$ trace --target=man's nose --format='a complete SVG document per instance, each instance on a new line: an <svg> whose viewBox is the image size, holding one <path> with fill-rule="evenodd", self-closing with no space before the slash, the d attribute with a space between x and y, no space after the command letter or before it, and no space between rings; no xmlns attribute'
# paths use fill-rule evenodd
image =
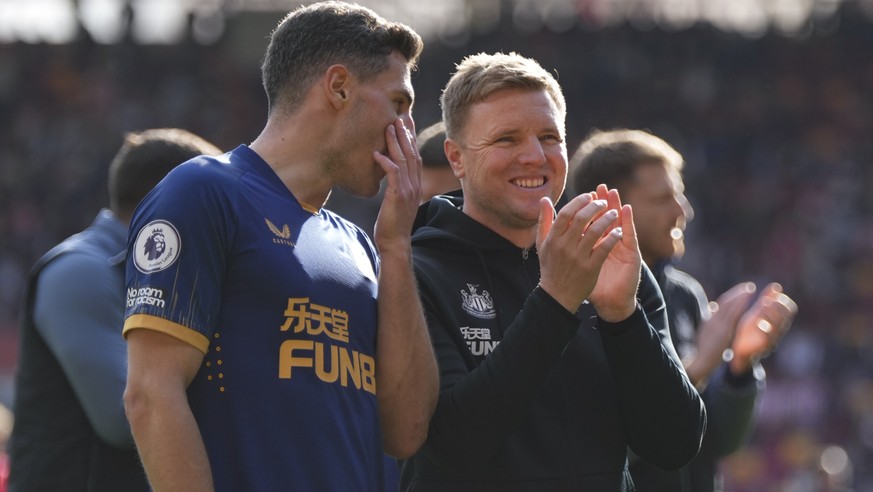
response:
<svg viewBox="0 0 873 492"><path fill-rule="evenodd" d="M546 161L545 154L542 143L536 136L532 136L532 137L524 139L520 148L519 161L524 164L535 164L540 165Z"/></svg>
<svg viewBox="0 0 873 492"><path fill-rule="evenodd" d="M686 222L690 222L694 217L694 209L685 195L680 193L676 198L676 200L684 216Z"/></svg>

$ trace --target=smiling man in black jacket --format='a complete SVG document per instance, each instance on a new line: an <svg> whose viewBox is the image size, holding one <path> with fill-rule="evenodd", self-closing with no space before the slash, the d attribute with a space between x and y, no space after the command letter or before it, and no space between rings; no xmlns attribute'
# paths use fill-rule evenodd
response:
<svg viewBox="0 0 873 492"><path fill-rule="evenodd" d="M446 154L463 187L463 197L436 197L422 207L413 240L414 261L427 321L440 367L441 391L426 443L414 457L403 463L401 488L412 491L634 491L627 467L627 448L665 468L679 468L697 453L706 422L702 400L688 379L670 343L663 299L648 269L642 265L629 205L622 206L617 191L602 186L571 201L555 216L553 204L563 193L568 166L564 139L565 103L559 84L536 62L513 53L466 57L448 83L441 100L447 131Z"/></svg>

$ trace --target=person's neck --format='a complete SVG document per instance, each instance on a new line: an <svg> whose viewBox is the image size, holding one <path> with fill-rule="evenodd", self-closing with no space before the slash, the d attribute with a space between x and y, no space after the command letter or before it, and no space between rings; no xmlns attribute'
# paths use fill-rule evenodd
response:
<svg viewBox="0 0 873 492"><path fill-rule="evenodd" d="M325 141L318 135L317 126L306 122L306 118L297 117L285 119L279 122L271 118L261 133L249 146L255 152L270 166L300 203L319 210L326 202L333 184L330 178L323 171L321 161L323 149L312 143Z"/></svg>
<svg viewBox="0 0 873 492"><path fill-rule="evenodd" d="M643 255L641 255L642 257L643 262L650 268L654 268L655 266L660 260L651 256Z"/></svg>
<svg viewBox="0 0 873 492"><path fill-rule="evenodd" d="M472 212L466 207L462 207L462 212L481 224L491 230L516 246L520 248L525 249L532 247L535 243L536 239L536 225L529 228L516 228L497 223L497 225L491 221L485 220L474 212Z"/></svg>
<svg viewBox="0 0 873 492"><path fill-rule="evenodd" d="M521 230L515 230L495 231L516 246L523 249L528 249L534 246L536 241L536 231L535 228L529 231Z"/></svg>

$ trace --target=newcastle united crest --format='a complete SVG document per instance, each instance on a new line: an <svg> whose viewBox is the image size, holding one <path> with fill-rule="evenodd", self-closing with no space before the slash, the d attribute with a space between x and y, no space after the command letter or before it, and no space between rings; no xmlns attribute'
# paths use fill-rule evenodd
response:
<svg viewBox="0 0 873 492"><path fill-rule="evenodd" d="M496 313L494 309L494 305L490 293L483 289L479 294L477 285L467 283L469 293L461 288L462 302L462 308L469 314L476 317L484 319L492 319L496 317Z"/></svg>

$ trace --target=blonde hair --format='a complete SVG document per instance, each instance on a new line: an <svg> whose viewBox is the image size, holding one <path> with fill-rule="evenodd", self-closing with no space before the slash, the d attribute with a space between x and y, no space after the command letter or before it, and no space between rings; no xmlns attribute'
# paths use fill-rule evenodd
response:
<svg viewBox="0 0 873 492"><path fill-rule="evenodd" d="M566 117L566 105L563 93L556 79L534 60L512 52L508 54L500 53L490 54L480 53L466 57L456 67L456 71L449 80L441 96L442 113L448 138L455 138L465 125L472 105L482 101L495 92L506 89L541 90L546 91L560 111L562 123Z"/></svg>

